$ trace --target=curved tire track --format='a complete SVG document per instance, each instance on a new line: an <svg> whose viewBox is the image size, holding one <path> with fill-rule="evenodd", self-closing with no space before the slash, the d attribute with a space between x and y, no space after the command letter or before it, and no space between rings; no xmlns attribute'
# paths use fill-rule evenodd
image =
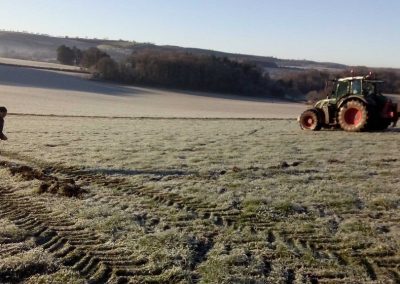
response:
<svg viewBox="0 0 400 284"><path fill-rule="evenodd" d="M248 227L255 232L265 232L265 239L262 244L255 243L255 250L263 246L272 249L271 254L264 259L267 267L266 271L270 271L275 259L274 244L277 237L283 240L284 245L291 251L300 256L306 253L312 255L317 259L330 259L334 261L340 266L347 266L349 259L353 263L359 262L358 266L363 267L371 281L379 279L381 275L387 275L397 283L399 275L396 271L398 264L390 256L368 255L361 250L359 255L348 255L353 248L333 236L321 235L316 232L281 231L276 229L275 222L257 215L244 215L240 210L229 208L216 208L213 204L209 204L160 189L148 189L130 184L128 180L122 177L111 177L103 174L85 173L75 168L52 168L52 173L61 175L90 184L96 184L102 186L118 186L124 194L136 197L190 213L195 212L194 219L209 220L210 229L221 226L239 228ZM113 277L122 283L132 277L144 277L162 274L159 270L151 272L142 268L146 263L136 263L129 260L129 255L123 254L116 256L114 250L104 245L104 241L95 234L75 226L73 222L65 219L60 216L51 216L51 212L46 211L43 205L33 203L26 198L16 196L13 192L3 189L0 193L0 216L11 216L16 225L30 231L34 231L38 244L58 258L66 265L78 271L87 279L94 283L104 282ZM301 278L319 282L330 281L342 281L349 276L339 271L334 273L327 271L321 266L319 270L310 269L310 273L299 275L296 268L289 268L283 273L288 283ZM193 220L184 220L176 221L165 218L170 227L188 227L192 225ZM192 269L193 282L200 281L201 275L197 274L196 267L207 260L207 250ZM244 244L251 245L251 240L242 240L237 246ZM4 200L6 196L11 198L11 200ZM367 261L365 257L369 258L372 262ZM264 276L268 279L268 273Z"/></svg>
<svg viewBox="0 0 400 284"><path fill-rule="evenodd" d="M36 245L40 246L45 250L61 261L65 266L69 267L78 272L91 283L105 283L111 278L114 271L125 271L133 268L138 269L141 265L132 261L131 256L121 247L114 247L108 246L102 238L94 233L86 230L75 225L73 221L61 216L55 216L43 205L35 202L24 196L17 195L11 190L0 187L0 217L6 217L18 227L27 231L34 238Z"/></svg>

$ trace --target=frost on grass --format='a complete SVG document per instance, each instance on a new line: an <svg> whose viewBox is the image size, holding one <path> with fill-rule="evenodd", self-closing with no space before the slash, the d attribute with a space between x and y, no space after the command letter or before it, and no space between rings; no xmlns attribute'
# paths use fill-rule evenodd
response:
<svg viewBox="0 0 400 284"><path fill-rule="evenodd" d="M121 247L129 253L133 271L126 280L139 283L151 282L200 283L301 283L332 282L359 283L377 281L384 283L399 280L398 261L400 254L399 204L400 180L398 173L400 159L398 148L400 137L398 130L379 133L347 133L339 131L303 132L294 121L228 120L103 119L23 117L14 116L8 122L10 142L2 145L2 155L48 171L57 176L71 175L89 191L77 199L48 194L36 195L29 191L30 185L38 186L38 182L19 180L0 170L5 184L17 193L42 203L57 216L64 216L80 227L100 235L107 245ZM8 224L8 235L18 235L16 228ZM36 140L26 139L33 130L36 134ZM120 271L110 278L124 274Z"/></svg>

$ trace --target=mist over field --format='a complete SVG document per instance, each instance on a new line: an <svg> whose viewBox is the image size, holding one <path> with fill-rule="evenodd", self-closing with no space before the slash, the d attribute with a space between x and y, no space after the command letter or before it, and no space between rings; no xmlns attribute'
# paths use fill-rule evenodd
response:
<svg viewBox="0 0 400 284"><path fill-rule="evenodd" d="M274 57L239 54L203 49L145 43L139 43L134 41L57 37L45 35L16 32L0 31L0 58L0 62L6 63L18 58L32 61L28 65L41 65L37 61L54 69L85 71L100 79L136 86L138 85L164 88L240 95L248 97L259 97L298 101L310 101L323 98L325 94L325 80L352 75L366 75L372 72L381 79L386 81L384 93L400 93L400 73L398 69L378 68L369 68L365 66L347 66L342 64L304 60L279 59ZM63 63L64 67L48 66L50 64ZM71 59L71 54L76 53Z"/></svg>
<svg viewBox="0 0 400 284"><path fill-rule="evenodd" d="M124 42L118 47L118 43L114 43L110 41L102 40L79 39L60 37L52 37L45 35L39 35L24 33L17 33L0 31L0 57L13 58L49 62L56 62L57 55L56 51L59 46L63 44L70 46L75 46L81 49L86 49L92 47L99 47L105 50L111 54L116 58L119 59L130 54L129 48L125 49L123 48ZM127 41L125 44L128 45Z"/></svg>
<svg viewBox="0 0 400 284"><path fill-rule="evenodd" d="M57 55L56 51L59 46L63 45L71 47L76 47L83 50L93 47L97 47L111 55L114 59L119 60L123 59L128 56L133 52L138 52L146 50L177 52L185 52L204 55L215 55L221 57L235 58L241 60L246 60L253 61L257 63L271 71L275 71L271 67L281 66L309 68L317 68L337 70L345 69L347 66L342 64L318 62L303 60L288 60L269 57L241 54L228 53L221 51L165 45L161 46L150 43L141 43L133 41L100 39L82 38L56 37L47 35L34 34L19 32L0 31L0 57L15 58L48 62L56 62Z"/></svg>

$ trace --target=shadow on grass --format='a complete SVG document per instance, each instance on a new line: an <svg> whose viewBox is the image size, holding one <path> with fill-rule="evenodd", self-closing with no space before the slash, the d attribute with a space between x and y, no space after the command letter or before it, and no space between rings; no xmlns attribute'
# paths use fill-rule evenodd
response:
<svg viewBox="0 0 400 284"><path fill-rule="evenodd" d="M385 132L390 133L400 133L400 128L398 127L394 128L389 128L386 130L385 131Z"/></svg>
<svg viewBox="0 0 400 284"><path fill-rule="evenodd" d="M71 91L82 92L115 96L133 96L153 94L159 92L171 92L177 94L188 95L198 97L213 98L231 100L247 101L269 103L273 102L288 103L290 102L286 99L275 97L252 96L246 95L224 94L215 92L199 91L193 91L181 89L147 85L146 84L140 85L124 84L115 82L96 80L90 80L88 75L79 75L68 72L57 72L46 69L39 69L24 67L9 66L0 64L0 85L19 87L40 88L64 91Z"/></svg>
<svg viewBox="0 0 400 284"><path fill-rule="evenodd" d="M30 68L24 68L0 65L0 85L20 87L38 88L73 91L116 96L123 96L144 95L151 92L140 88L130 87L114 84L91 80L84 77L70 74L71 73L56 72L45 70L41 70Z"/></svg>

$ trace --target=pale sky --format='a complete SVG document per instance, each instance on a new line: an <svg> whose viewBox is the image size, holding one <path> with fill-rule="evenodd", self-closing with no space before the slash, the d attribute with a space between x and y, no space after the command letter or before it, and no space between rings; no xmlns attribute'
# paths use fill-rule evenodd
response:
<svg viewBox="0 0 400 284"><path fill-rule="evenodd" d="M140 42L151 42L156 44L203 48L238 53L272 56L288 59L304 59L335 62L351 65L364 65L378 67L400 67L400 2L396 0L338 0L334 1L314 0L144 0L0 0L0 29L35 32L61 36L73 36L133 40Z"/></svg>

